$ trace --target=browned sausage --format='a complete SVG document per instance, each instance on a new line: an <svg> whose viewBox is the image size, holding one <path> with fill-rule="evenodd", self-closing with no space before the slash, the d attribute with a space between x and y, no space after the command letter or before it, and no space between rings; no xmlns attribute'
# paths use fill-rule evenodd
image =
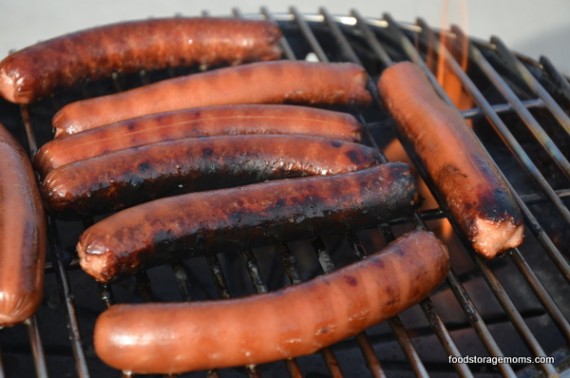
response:
<svg viewBox="0 0 570 378"><path fill-rule="evenodd" d="M321 63L294 61L276 61L247 64L239 66L223 68L166 80L120 93L74 102L63 107L53 118L53 127L64 129L86 129L148 114L187 108L214 105L248 103L295 103L317 105L368 105L371 101L371 95L365 90L366 73L362 67L349 63Z"/></svg>
<svg viewBox="0 0 570 378"><path fill-rule="evenodd" d="M354 117L346 113L300 106L286 105L227 105L188 109L165 113L159 113L100 127L49 141L38 152L34 158L34 166L44 175L51 170L62 165L119 150L151 143L184 138L222 135L257 134L297 134L319 136L339 140L360 141L362 126Z"/></svg>
<svg viewBox="0 0 570 378"><path fill-rule="evenodd" d="M46 248L46 231L45 218L39 192L29 159L23 149L4 126L0 124L0 327L14 325L27 319L35 313L41 301L43 293L44 265Z"/></svg>
<svg viewBox="0 0 570 378"><path fill-rule="evenodd" d="M380 153L374 148L355 143L308 136L290 135L240 135L199 138L187 138L150 144L117 151L62 166L51 171L42 183L42 193L48 209L52 212L62 215L92 215L122 208L168 195L247 184L272 179L316 175L327 175L358 170L378 164L382 161Z"/></svg>
<svg viewBox="0 0 570 378"><path fill-rule="evenodd" d="M303 283L275 292L234 299L184 303L155 303L113 306L101 314L97 320L94 332L94 344L97 355L107 364L116 369L138 373L162 373L171 374L189 371L258 364L310 354L358 333L399 313L424 299L441 283L449 269L449 257L446 247L430 232L416 231L402 236L382 250L361 261Z"/></svg>
<svg viewBox="0 0 570 378"><path fill-rule="evenodd" d="M89 228L81 235L77 248L82 268L97 280L103 282L111 281L120 275L132 273L144 267L161 263L175 257L188 256L229 246L255 246L278 241L312 237L320 233L334 233L373 226L396 218L409 216L418 203L415 182L406 163L387 163L359 171L322 177L311 177L277 180L233 188L193 193L156 200L123 210L100 221Z"/></svg>
<svg viewBox="0 0 570 378"><path fill-rule="evenodd" d="M131 72L197 64L203 65L232 64L261 60L279 59L281 53L278 43L281 33L277 25L265 21L209 18L188 18L177 17L171 18L132 21L102 26L65 35L39 43L9 55L0 64L0 94L10 102L27 103L52 94L56 89L73 86L86 80L108 77L114 72Z"/></svg>
<svg viewBox="0 0 570 378"><path fill-rule="evenodd" d="M377 84L384 102L396 121L398 132L417 155L437 189L445 207L458 222L459 226L472 243L475 250L487 258L492 258L501 252L520 245L523 239L524 227L521 212L497 167L466 124L460 114L447 105L438 97L420 68L410 62L403 62L390 67L383 72Z"/></svg>

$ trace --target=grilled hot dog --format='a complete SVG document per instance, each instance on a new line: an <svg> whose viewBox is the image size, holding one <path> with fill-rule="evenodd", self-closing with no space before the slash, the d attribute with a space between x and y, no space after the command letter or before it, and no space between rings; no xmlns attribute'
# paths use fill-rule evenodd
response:
<svg viewBox="0 0 570 378"><path fill-rule="evenodd" d="M39 43L9 55L0 64L0 94L10 102L27 103L52 94L56 89L73 86L87 79L96 79L110 76L114 72L131 72L197 64L203 65L232 64L261 60L279 59L281 52L278 43L281 33L277 25L264 21L209 18L188 18L176 17L125 22L93 28L62 36Z"/></svg>
<svg viewBox="0 0 570 378"><path fill-rule="evenodd" d="M162 373L171 374L197 370L259 364L309 354L356 334L373 325L381 322L418 303L441 283L449 269L448 249L432 234L425 231L417 231L402 236L379 252L361 261L303 283L274 292L235 299L186 303L114 305L98 317L94 332L94 344L97 355L106 363L116 369L138 373Z"/></svg>
<svg viewBox="0 0 570 378"><path fill-rule="evenodd" d="M313 175L328 175L362 169L381 163L381 155L376 149L355 143L338 141L325 138L293 135L249 135L245 136L222 136L203 138L189 138L150 144L117 151L62 166L51 171L43 181L41 189L49 211L63 215L91 215L121 208L167 195L240 185L272 179Z"/></svg>
<svg viewBox="0 0 570 378"><path fill-rule="evenodd" d="M520 245L523 239L524 227L521 212L497 167L466 124L460 114L447 105L438 97L420 68L410 62L403 62L390 67L383 72L378 83L378 87L386 106L396 121L398 133L413 150L423 165L434 184L445 206L457 221L462 231L469 239L477 252L487 258L491 258L508 249Z"/></svg>
<svg viewBox="0 0 570 378"><path fill-rule="evenodd" d="M172 258L197 254L229 246L255 246L278 241L312 237L320 233L336 233L348 230L369 227L395 218L409 216L418 203L415 182L406 163L387 163L359 171L322 177L310 177L278 180L238 187L173 196L149 202L120 211L94 224L81 235L77 248L81 266L90 275L100 282L108 282L123 274L132 273L144 267L165 262Z"/></svg>
<svg viewBox="0 0 570 378"><path fill-rule="evenodd" d="M46 246L46 231L45 218L40 195L30 161L23 149L4 126L0 125L0 287L0 327L14 325L27 319L35 313L41 301L43 290L44 266Z"/></svg>
<svg viewBox="0 0 570 378"><path fill-rule="evenodd" d="M365 88L366 72L362 67L349 63L320 63L297 61L275 61L254 63L233 67L228 67L166 80L119 93L75 102L65 106L53 116L53 126L58 129L82 130L149 114L187 108L214 105L249 103L295 103L317 105L368 105L372 98Z"/></svg>
<svg viewBox="0 0 570 378"><path fill-rule="evenodd" d="M285 105L237 105L233 106L216 106L153 114L100 127L49 141L38 152L34 158L34 166L44 175L51 170L59 166L114 151L162 141L192 137L250 134L299 134L326 137L337 140L360 141L362 126L354 117L346 113L301 106Z"/></svg>

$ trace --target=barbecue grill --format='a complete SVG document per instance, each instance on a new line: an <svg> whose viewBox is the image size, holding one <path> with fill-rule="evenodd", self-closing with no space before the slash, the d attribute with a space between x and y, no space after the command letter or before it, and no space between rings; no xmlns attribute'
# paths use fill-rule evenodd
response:
<svg viewBox="0 0 570 378"><path fill-rule="evenodd" d="M381 105L374 85L382 70L394 62L410 59L426 71L437 92L454 107L452 99L431 73L438 58L461 83L470 105L460 110L507 179L525 216L526 234L524 245L489 263L476 255L459 231L453 233L452 269L444 283L429 298L398 316L313 355L262 365L180 375L217 377L252 376L364 377L451 376L570 376L570 291L569 240L566 233L570 225L570 116L570 83L544 56L537 61L513 53L496 37L487 42L467 37L457 26L445 31L433 28L421 19L412 24L395 22L388 14L378 19L363 17L355 10L344 16L331 15L325 8L314 14L301 14L295 9L277 15L264 8L257 14L242 15L236 9L233 16L274 20L283 30L282 46L285 59L307 59L332 62L349 61L363 65L369 73L369 88L377 103L357 115L366 127L365 143L384 149L395 139L391 118ZM283 243L250 250L222 251L153 268L111 285L99 285L79 269L74 246L82 230L97 219L70 221L49 219L49 246L44 301L36 316L24 324L0 331L0 373L7 377L109 377L124 374L105 366L94 354L91 340L95 318L110 304L150 301L183 301L244 296L302 282L362 258L404 231L419 227L431 228L435 222L446 217L455 225L445 209L437 206L418 211L412 219L401 220L352 234ZM122 90L172 76L195 72L195 68L179 68L156 72L142 72L95 82L25 107L0 102L0 119L32 153L51 137L50 117L63 105L74 100ZM422 167L408 151L417 172L432 187ZM501 356L520 357L507 363L496 363ZM461 53L467 53L468 66L461 66ZM467 360L467 357L494 358L488 361Z"/></svg>

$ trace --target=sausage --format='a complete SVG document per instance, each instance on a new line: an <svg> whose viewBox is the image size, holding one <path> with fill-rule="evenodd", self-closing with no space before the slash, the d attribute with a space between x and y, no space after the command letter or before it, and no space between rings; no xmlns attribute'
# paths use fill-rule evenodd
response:
<svg viewBox="0 0 570 378"><path fill-rule="evenodd" d="M363 67L350 63L323 63L300 61L284 61L258 62L232 67L227 67L165 80L123 92L70 103L58 111L54 116L52 121L54 128L77 130L90 128L144 115L186 108L214 105L248 103L293 103L315 105L365 106L371 102L371 97L365 87L367 76Z"/></svg>
<svg viewBox="0 0 570 378"><path fill-rule="evenodd" d="M409 62L403 62L390 67L383 72L378 82L378 87L387 108L396 122L397 131L404 141L415 153L425 168L430 179L434 184L444 206L457 221L460 228L472 244L476 252L489 259L508 249L519 245L523 242L524 226L521 212L498 168L479 142L473 132L468 128L460 114L447 105L438 97L420 68Z"/></svg>
<svg viewBox="0 0 570 378"><path fill-rule="evenodd" d="M48 209L56 215L93 215L126 207L160 197L187 192L241 185L271 179L315 175L327 175L363 169L380 163L382 158L378 150L356 143L338 141L325 138L293 135L240 135L202 138L187 138L150 144L117 151L62 166L51 171L43 182L41 188Z"/></svg>
<svg viewBox="0 0 570 378"><path fill-rule="evenodd" d="M193 255L228 247L254 247L285 240L309 238L322 233L335 233L369 227L397 218L410 216L419 201L414 180L407 165L402 163L387 163L358 171L322 177L308 177L277 180L237 187L193 193L159 199L120 211L98 222L83 232L77 245L80 264L84 271L100 282L108 282L124 274L130 274L144 267L162 263L173 258Z"/></svg>
<svg viewBox="0 0 570 378"><path fill-rule="evenodd" d="M213 18L192 18L174 17L131 21L101 26L65 35L39 43L9 55L0 64L0 93L6 100L18 103L27 103L51 95L55 90L80 84L84 81L108 77L115 72L129 73L138 71L197 64L205 66L224 64L235 64L252 61L277 59L282 55L278 44L281 33L277 25L266 21Z"/></svg>
<svg viewBox="0 0 570 378"><path fill-rule="evenodd" d="M299 134L326 137L333 139L360 142L363 126L351 115L346 113L308 107L288 105L223 105L153 114L104 126L78 133L56 138L43 145L34 157L34 166L44 175L54 168L73 162L119 150L146 144L189 137L198 137L224 135L257 134Z"/></svg>
<svg viewBox="0 0 570 378"><path fill-rule="evenodd" d="M0 265L0 327L11 326L22 322L30 317L35 313L41 302L43 291L44 267L46 248L46 230L45 217L39 192L30 161L22 147L4 126L0 124Z"/></svg>
<svg viewBox="0 0 570 378"><path fill-rule="evenodd" d="M431 293L442 281L449 270L449 258L447 249L431 232L415 231L400 237L380 251L362 260L306 282L273 292L226 300L215 300L185 303L154 303L113 305L97 318L94 333L95 354L104 362L115 369L137 373L161 373L172 374L190 371L258 364L310 354L358 333L395 315L419 302Z"/></svg>

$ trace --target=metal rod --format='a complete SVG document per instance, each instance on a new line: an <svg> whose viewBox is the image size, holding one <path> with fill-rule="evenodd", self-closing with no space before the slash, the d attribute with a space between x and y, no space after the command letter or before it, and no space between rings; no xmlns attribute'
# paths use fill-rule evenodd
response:
<svg viewBox="0 0 570 378"><path fill-rule="evenodd" d="M37 324L36 316L32 316L26 323L28 330L29 338L32 349L32 353L34 357L34 361L36 369L36 373L38 378L46 378L48 377L46 361L41 339Z"/></svg>

